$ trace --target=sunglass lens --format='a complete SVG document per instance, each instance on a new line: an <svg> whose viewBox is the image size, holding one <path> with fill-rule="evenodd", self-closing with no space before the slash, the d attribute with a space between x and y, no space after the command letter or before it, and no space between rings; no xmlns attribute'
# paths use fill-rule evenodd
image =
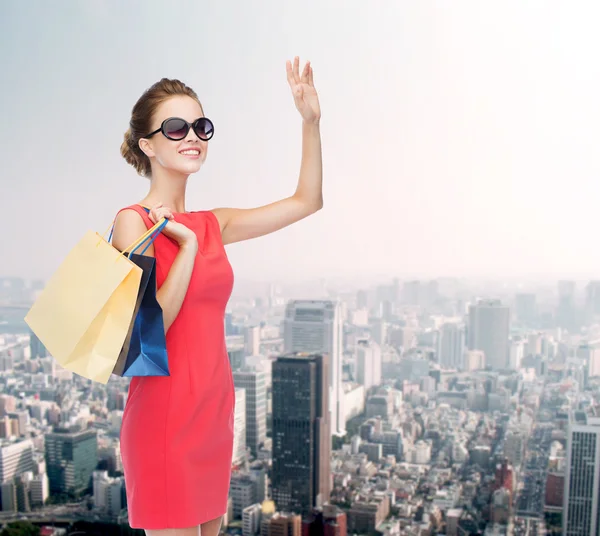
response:
<svg viewBox="0 0 600 536"><path fill-rule="evenodd" d="M194 129L199 138L204 140L208 140L213 136L214 132L214 127L211 121L207 118L199 118L194 124Z"/></svg>
<svg viewBox="0 0 600 536"><path fill-rule="evenodd" d="M174 140L178 140L182 139L187 135L188 131L188 126L186 122L180 119L174 118L176 119L171 119L165 123L164 127L165 135L169 138Z"/></svg>

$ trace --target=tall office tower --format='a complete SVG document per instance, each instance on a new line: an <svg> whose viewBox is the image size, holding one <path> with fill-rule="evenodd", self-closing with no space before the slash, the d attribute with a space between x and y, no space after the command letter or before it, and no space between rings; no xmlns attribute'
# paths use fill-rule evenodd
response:
<svg viewBox="0 0 600 536"><path fill-rule="evenodd" d="M465 326L457 323L446 323L441 326L438 341L438 362L443 368L450 369L464 370L466 366L465 362L466 334Z"/></svg>
<svg viewBox="0 0 600 536"><path fill-rule="evenodd" d="M293 354L280 357L273 363L273 393L272 496L278 510L307 513L314 507L321 506L330 499L330 471L331 437L329 426L328 395L328 360L321 355L311 354Z"/></svg>
<svg viewBox="0 0 600 536"><path fill-rule="evenodd" d="M563 280L558 282L558 295L557 318L557 322L558 326L571 330L577 328L578 321L575 300L576 283L573 281L567 281Z"/></svg>
<svg viewBox="0 0 600 536"><path fill-rule="evenodd" d="M257 456L258 450L266 440L267 418L267 373L263 370L246 368L233 373L234 381L236 388L243 388L246 392L246 444L254 456Z"/></svg>
<svg viewBox="0 0 600 536"><path fill-rule="evenodd" d="M600 281L594 280L595 281L590 281L586 287L585 307L586 309L586 320L590 322L593 321L594 317L600 315Z"/></svg>
<svg viewBox="0 0 600 536"><path fill-rule="evenodd" d="M519 293L515 295L515 314L517 322L524 325L529 326L535 323L537 314L536 295L532 293Z"/></svg>
<svg viewBox="0 0 600 536"><path fill-rule="evenodd" d="M600 534L600 515L599 500L600 478L600 417L591 417L578 413L570 418L568 431L567 454L563 499L563 535L568 536L587 536Z"/></svg>
<svg viewBox="0 0 600 536"><path fill-rule="evenodd" d="M380 346L374 341L361 340L358 343L356 351L356 381L364 386L366 391L372 387L382 384L382 356Z"/></svg>
<svg viewBox="0 0 600 536"><path fill-rule="evenodd" d="M252 356L259 355L260 351L260 344L261 340L260 335L260 326L252 326L250 327L246 327L244 333L244 348L247 356Z"/></svg>
<svg viewBox="0 0 600 536"><path fill-rule="evenodd" d="M65 493L73 495L79 495L86 491L91 485L91 479L98 462L97 450L98 446L96 430L71 431L63 428L56 428L55 431L46 435L45 444L47 471L50 482L51 493Z"/></svg>
<svg viewBox="0 0 600 536"><path fill-rule="evenodd" d="M508 306L503 306L499 300L480 300L477 304L469 306L468 350L480 350L484 352L486 365L494 369L504 369L508 367L509 355L509 334L510 310Z"/></svg>
<svg viewBox="0 0 600 536"><path fill-rule="evenodd" d="M331 415L331 434L345 436L345 415L343 409L342 367L343 322L340 303L332 301L296 300L288 302L284 322L284 353L302 352L322 354L326 355L329 362L328 368L330 372L329 406Z"/></svg>

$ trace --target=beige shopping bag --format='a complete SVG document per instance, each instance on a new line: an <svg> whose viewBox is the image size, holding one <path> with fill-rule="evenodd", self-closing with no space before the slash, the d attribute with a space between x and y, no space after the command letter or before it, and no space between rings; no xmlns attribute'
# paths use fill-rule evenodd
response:
<svg viewBox="0 0 600 536"><path fill-rule="evenodd" d="M142 270L125 255L151 235L161 225L162 220L121 253L97 233L89 231L72 250L51 278L24 319L32 330L60 365L86 378L106 384L114 368L128 331L131 324L142 274Z"/></svg>

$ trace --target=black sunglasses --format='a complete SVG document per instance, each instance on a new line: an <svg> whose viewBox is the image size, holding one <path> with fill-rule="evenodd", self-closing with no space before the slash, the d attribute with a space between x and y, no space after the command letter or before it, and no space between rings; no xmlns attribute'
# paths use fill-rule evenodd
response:
<svg viewBox="0 0 600 536"><path fill-rule="evenodd" d="M178 141L184 139L187 135L191 127L201 140L208 141L214 136L214 125L208 118L204 117L198 118L192 124L181 118L173 117L163 121L160 128L142 138L149 138L160 131L167 138L171 140Z"/></svg>

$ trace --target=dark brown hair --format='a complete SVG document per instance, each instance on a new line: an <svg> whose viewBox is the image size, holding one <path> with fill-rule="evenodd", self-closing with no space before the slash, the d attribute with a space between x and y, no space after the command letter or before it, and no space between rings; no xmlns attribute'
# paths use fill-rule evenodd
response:
<svg viewBox="0 0 600 536"><path fill-rule="evenodd" d="M180 80L163 78L146 90L133 107L129 130L125 131L124 139L120 151L124 159L137 170L140 176L151 177L151 164L149 159L139 147L139 140L150 132L154 115L159 106L166 100L172 97L181 95L193 98L202 107L197 94Z"/></svg>

